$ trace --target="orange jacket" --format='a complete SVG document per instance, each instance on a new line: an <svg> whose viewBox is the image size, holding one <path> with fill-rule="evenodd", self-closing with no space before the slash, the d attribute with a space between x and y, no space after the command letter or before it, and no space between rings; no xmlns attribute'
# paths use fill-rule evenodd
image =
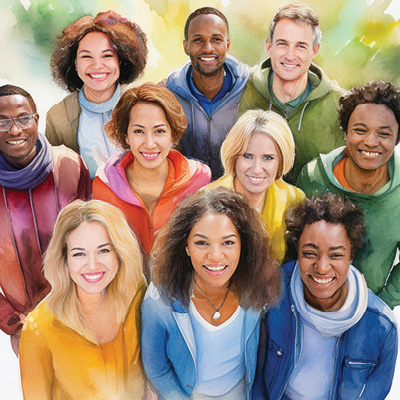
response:
<svg viewBox="0 0 400 400"><path fill-rule="evenodd" d="M175 150L170 150L167 160L169 164L168 176L162 193L151 215L145 206L142 200L130 187L125 173L126 167L135 159L131 151L111 157L104 167L100 167L93 181L93 194L96 199L106 201L118 207L124 212L131 227L146 253L150 253L159 231L166 223L180 201L203 186L209 183L211 174L209 167L197 161L186 159L182 154Z"/></svg>

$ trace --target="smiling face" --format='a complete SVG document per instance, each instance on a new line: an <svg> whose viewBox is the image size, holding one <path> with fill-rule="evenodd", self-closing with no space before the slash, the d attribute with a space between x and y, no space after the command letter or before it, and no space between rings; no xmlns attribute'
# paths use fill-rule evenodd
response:
<svg viewBox="0 0 400 400"><path fill-rule="evenodd" d="M207 14L195 17L190 23L188 31L188 39L183 42L185 52L190 58L193 68L193 74L198 73L205 76L212 76L218 73L223 67L226 55L230 45L227 28L223 20L215 15Z"/></svg>
<svg viewBox="0 0 400 400"><path fill-rule="evenodd" d="M303 282L305 300L310 305L322 311L335 311L341 308L347 296L347 287L346 280L350 265L352 261L351 256L351 244L343 225L339 224L332 224L321 220L310 225L306 225L299 239L298 248L298 262L301 278Z"/></svg>
<svg viewBox="0 0 400 400"><path fill-rule="evenodd" d="M245 152L237 157L235 168L237 185L237 190L245 196L247 195L264 193L276 178L280 164L280 159L279 152L274 140L267 134L260 132L255 132L250 138L249 143Z"/></svg>
<svg viewBox="0 0 400 400"><path fill-rule="evenodd" d="M118 56L107 35L97 31L93 31L84 36L79 43L75 64L78 76L80 77L84 84L83 88L86 98L90 101L98 103L106 101L111 98L115 90L116 84L120 74L119 61Z"/></svg>
<svg viewBox="0 0 400 400"><path fill-rule="evenodd" d="M21 129L14 122L9 131L5 131L0 132L0 151L3 155L9 164L17 168L24 168L32 161L36 154L36 144L38 137L38 114L31 120L32 124L29 128ZM0 96L0 119L5 119L29 116L35 113L27 98L21 95L10 95L6 96Z"/></svg>
<svg viewBox="0 0 400 400"><path fill-rule="evenodd" d="M192 267L193 265L196 283L204 290L215 288L222 288L227 287L230 279L236 270L240 258L241 250L241 244L240 237L235 227L229 217L224 214L212 214L210 213L203 216L192 228L188 238L187 247L187 253L191 259Z"/></svg>
<svg viewBox="0 0 400 400"><path fill-rule="evenodd" d="M106 288L115 277L118 269L118 259L107 230L103 225L97 222L83 222L81 225L70 233L67 239L67 264L70 276L77 286L77 291L80 297L88 295L104 295Z"/></svg>
<svg viewBox="0 0 400 400"><path fill-rule="evenodd" d="M387 106L380 104L359 104L353 111L349 119L347 130L347 143L346 148L351 162L355 164L358 168L371 171L381 168L385 168L388 161L392 157L397 140L399 126L393 112Z"/></svg>
<svg viewBox="0 0 400 400"><path fill-rule="evenodd" d="M167 158L172 142L172 130L167 120L163 109L155 104L145 103L138 103L131 108L127 137L127 142L135 158L135 165L145 169L150 169L167 168Z"/></svg>
<svg viewBox="0 0 400 400"><path fill-rule="evenodd" d="M295 82L304 79L310 66L312 60L319 50L319 44L313 47L313 34L312 27L308 24L295 22L289 19L285 18L276 23L272 41L267 38L266 46L267 52L271 59L271 63L274 74L274 78L284 82L287 81Z"/></svg>

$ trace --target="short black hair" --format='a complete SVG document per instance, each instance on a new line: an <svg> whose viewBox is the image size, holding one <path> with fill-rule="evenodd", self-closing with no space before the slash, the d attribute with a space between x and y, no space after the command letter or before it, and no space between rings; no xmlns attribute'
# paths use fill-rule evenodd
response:
<svg viewBox="0 0 400 400"><path fill-rule="evenodd" d="M399 126L396 144L400 139L400 89L394 86L392 83L383 81L372 81L362 86L355 87L348 93L342 96L339 101L338 118L339 124L341 129L346 132L348 128L348 123L351 115L357 106L363 104L375 104L384 105L390 109L393 112Z"/></svg>
<svg viewBox="0 0 400 400"><path fill-rule="evenodd" d="M27 91L20 87L8 84L0 87L0 96L20 95L26 98L30 104L34 113L36 113L37 112L37 108L35 103L30 93L27 92Z"/></svg>
<svg viewBox="0 0 400 400"><path fill-rule="evenodd" d="M287 229L289 237L297 249L300 237L302 234L306 225L311 225L316 222L323 221L333 224L343 225L351 245L351 257L354 258L355 254L364 246L363 235L365 227L362 209L350 201L347 196L331 193L325 193L325 194L302 201L297 207L289 210L286 217Z"/></svg>
<svg viewBox="0 0 400 400"><path fill-rule="evenodd" d="M225 15L219 10L213 7L203 7L197 9L189 15L186 21L184 29L184 37L187 42L188 38L188 33L190 22L196 17L202 15L215 15L222 19L225 24L227 29L228 35L229 37L229 26L228 21Z"/></svg>

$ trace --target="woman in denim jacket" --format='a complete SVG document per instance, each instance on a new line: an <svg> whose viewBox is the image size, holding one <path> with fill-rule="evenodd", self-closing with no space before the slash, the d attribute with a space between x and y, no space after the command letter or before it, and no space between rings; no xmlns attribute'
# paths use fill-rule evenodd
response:
<svg viewBox="0 0 400 400"><path fill-rule="evenodd" d="M151 385L161 399L221 399L237 400L248 399L254 378L259 331L260 312L265 305L276 301L280 290L279 268L270 258L267 239L256 211L250 208L242 197L227 189L221 188L213 191L207 190L196 193L182 202L158 237L154 250L153 282L149 287L142 305L142 354L145 371Z"/></svg>
<svg viewBox="0 0 400 400"><path fill-rule="evenodd" d="M314 400L330 399L341 400L362 399L383 400L389 392L392 383L397 353L397 330L394 316L388 306L367 288L364 277L351 263L357 251L362 247L364 226L362 211L344 196L331 193L307 200L289 213L287 220L289 234L298 251L298 259L282 266L284 282L284 294L279 306L270 310L262 323L257 370L252 399L295 400L303 399Z"/></svg>

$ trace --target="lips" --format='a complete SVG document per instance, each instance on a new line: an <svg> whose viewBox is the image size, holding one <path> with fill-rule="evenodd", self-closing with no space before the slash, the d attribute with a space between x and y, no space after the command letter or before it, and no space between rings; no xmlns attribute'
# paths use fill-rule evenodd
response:
<svg viewBox="0 0 400 400"><path fill-rule="evenodd" d="M359 150L360 153L368 157L377 157L381 155L383 153L378 152L374 151L376 152L364 150Z"/></svg>
<svg viewBox="0 0 400 400"><path fill-rule="evenodd" d="M87 75L91 78L95 80L103 80L107 78L110 74L111 73L88 73Z"/></svg>
<svg viewBox="0 0 400 400"><path fill-rule="evenodd" d="M318 278L312 275L309 275L309 276L315 283L320 284L328 284L332 282L335 278L336 277L322 278Z"/></svg>
<svg viewBox="0 0 400 400"><path fill-rule="evenodd" d="M257 177L246 175L250 183L254 185L258 185L262 184L265 180L267 178L263 177Z"/></svg>
<svg viewBox="0 0 400 400"><path fill-rule="evenodd" d="M141 152L140 153L143 157L146 160L151 161L157 159L158 155L159 157L160 152L151 153Z"/></svg>
<svg viewBox="0 0 400 400"><path fill-rule="evenodd" d="M103 277L105 274L105 272L101 272L97 273L87 273L81 274L85 281L89 283L96 283L100 281Z"/></svg>
<svg viewBox="0 0 400 400"><path fill-rule="evenodd" d="M203 266L209 275L218 276L223 275L228 265L224 264L205 264Z"/></svg>
<svg viewBox="0 0 400 400"><path fill-rule="evenodd" d="M199 59L204 62L212 62L216 60L217 60L217 56L213 55L208 55L206 56L199 56Z"/></svg>
<svg viewBox="0 0 400 400"><path fill-rule="evenodd" d="M21 138L19 139L10 139L6 140L6 143L12 145L20 145L26 142L27 140L28 139Z"/></svg>

